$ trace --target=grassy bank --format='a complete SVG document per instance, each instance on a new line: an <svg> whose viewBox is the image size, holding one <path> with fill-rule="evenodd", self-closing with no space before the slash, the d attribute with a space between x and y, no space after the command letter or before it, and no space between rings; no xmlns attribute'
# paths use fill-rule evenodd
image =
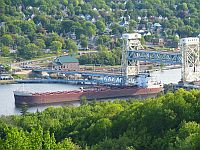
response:
<svg viewBox="0 0 200 150"><path fill-rule="evenodd" d="M0 64L10 64L12 61L12 59L8 57L1 57L0 55Z"/></svg>
<svg viewBox="0 0 200 150"><path fill-rule="evenodd" d="M25 79L29 77L29 75L27 74L14 74L11 76L15 79Z"/></svg>

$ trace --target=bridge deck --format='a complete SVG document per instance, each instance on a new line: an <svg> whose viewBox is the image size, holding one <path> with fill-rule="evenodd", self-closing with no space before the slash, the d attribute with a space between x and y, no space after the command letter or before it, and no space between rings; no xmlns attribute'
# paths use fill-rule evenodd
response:
<svg viewBox="0 0 200 150"><path fill-rule="evenodd" d="M84 79L84 76L88 77L92 77L91 78L90 80L76 80L74 79L70 80L65 80L62 82L70 82L68 81L72 82L72 80L74 80L74 82L91 82L95 84L98 83L98 84L109 85L122 85L122 84L124 80L124 76L120 75L110 74L98 73L90 72L86 72L70 71L53 70L45 69L35 69L32 71L39 72L56 73L60 73L68 75L73 75L80 74ZM21 82L23 81L18 81ZM35 82L37 81L32 81ZM59 81L61 81L60 79ZM28 80L27 82L29 82Z"/></svg>
<svg viewBox="0 0 200 150"><path fill-rule="evenodd" d="M182 64L182 57L181 53L177 53L163 52L153 51L137 50L129 50L128 53L128 60L131 61L135 60L138 61L150 62L154 63L167 64L174 64L172 65L178 64Z"/></svg>

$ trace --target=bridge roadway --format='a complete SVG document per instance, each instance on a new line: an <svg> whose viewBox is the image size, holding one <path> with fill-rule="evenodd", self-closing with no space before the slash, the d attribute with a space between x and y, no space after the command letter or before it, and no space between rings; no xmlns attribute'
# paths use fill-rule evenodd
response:
<svg viewBox="0 0 200 150"><path fill-rule="evenodd" d="M94 80L96 79L90 80L78 80L62 79L16 79L15 82L20 83L58 83L73 84L93 84L97 85L102 84L100 80Z"/></svg>
<svg viewBox="0 0 200 150"><path fill-rule="evenodd" d="M31 71L36 72L41 72L54 73L58 73L70 75L80 74L86 76L101 77L107 76L111 76L122 77L122 76L118 74L108 73L101 73L95 72L79 71L68 71L60 70L44 69L34 69Z"/></svg>
<svg viewBox="0 0 200 150"><path fill-rule="evenodd" d="M83 78L84 76L87 77L91 77L91 80L80 80L80 82L84 82L93 81L93 83L96 83L106 85L122 85L123 81L124 81L124 77L121 75L112 74L108 73L102 73L92 72L76 71L66 71L58 70L42 69L33 69L33 72L40 72L55 73L59 73L69 75L73 75L80 74Z"/></svg>
<svg viewBox="0 0 200 150"><path fill-rule="evenodd" d="M156 63L165 64L171 64L175 65L178 64L182 64L182 57L181 53L180 53L160 52L156 51L134 50L129 50L128 53L127 59L130 61L139 61ZM121 75L117 74L105 73L89 72L81 71L65 71L59 70L41 69L33 69L34 72L40 72L55 73L59 73L69 75L74 75L78 74L82 76L83 78L86 77L91 77L91 81L96 84L96 83L100 84L109 85L121 85L124 83L125 79L125 77ZM86 80L81 80L80 82L89 82ZM74 82L79 82L79 81L74 80ZM63 81L66 82L68 81Z"/></svg>
<svg viewBox="0 0 200 150"><path fill-rule="evenodd" d="M163 64L172 64L170 65L182 64L182 54L180 53L175 53L158 51L154 51L138 50L129 50L128 53L128 60L131 61L138 61L149 62Z"/></svg>

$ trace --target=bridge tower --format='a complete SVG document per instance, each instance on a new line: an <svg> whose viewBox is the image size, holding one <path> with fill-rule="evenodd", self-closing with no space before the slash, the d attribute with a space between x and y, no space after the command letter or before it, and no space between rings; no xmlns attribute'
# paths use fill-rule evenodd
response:
<svg viewBox="0 0 200 150"><path fill-rule="evenodd" d="M123 43L122 57L121 66L122 75L125 77L124 84L129 84L134 81L132 77L138 74L139 72L140 67L139 65L139 61L135 60L129 60L128 57L128 51L131 50L138 50L143 49L143 45L142 47L140 40L141 38L141 34L135 33L127 33L122 35Z"/></svg>
<svg viewBox="0 0 200 150"><path fill-rule="evenodd" d="M199 80L200 71L199 64L200 66L200 61L199 59L200 55L199 42L199 38L190 37L188 38L182 38L180 41L180 45L182 56L182 79L183 83L188 82L195 81Z"/></svg>

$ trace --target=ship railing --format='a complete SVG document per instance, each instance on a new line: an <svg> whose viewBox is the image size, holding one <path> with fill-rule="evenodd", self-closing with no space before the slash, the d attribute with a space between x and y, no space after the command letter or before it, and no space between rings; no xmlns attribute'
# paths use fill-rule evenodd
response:
<svg viewBox="0 0 200 150"><path fill-rule="evenodd" d="M40 93L35 92L37 93L32 93L32 95L36 96L42 94Z"/></svg>

